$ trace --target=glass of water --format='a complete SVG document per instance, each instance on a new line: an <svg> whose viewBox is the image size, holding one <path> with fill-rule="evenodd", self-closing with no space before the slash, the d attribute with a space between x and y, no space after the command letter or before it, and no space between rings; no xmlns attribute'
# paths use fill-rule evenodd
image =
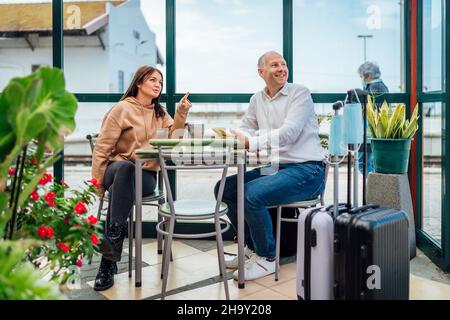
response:
<svg viewBox="0 0 450 320"><path fill-rule="evenodd" d="M204 135L204 128L205 128L203 123L189 123L187 127L188 127L188 134L189 138L199 139L203 139Z"/></svg>
<svg viewBox="0 0 450 320"><path fill-rule="evenodd" d="M156 138L159 139L168 139L169 131L169 129L167 128L157 128L156 134Z"/></svg>

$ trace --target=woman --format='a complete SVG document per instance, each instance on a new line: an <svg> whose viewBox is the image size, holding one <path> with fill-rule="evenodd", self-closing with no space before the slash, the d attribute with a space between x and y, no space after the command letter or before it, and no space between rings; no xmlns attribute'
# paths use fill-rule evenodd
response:
<svg viewBox="0 0 450 320"><path fill-rule="evenodd" d="M363 89L367 91L373 95L381 95L389 92L387 87L381 78L381 74L379 66L375 63L371 62L366 62L358 68L358 73L362 81Z"/></svg>
<svg viewBox="0 0 450 320"><path fill-rule="evenodd" d="M387 87L381 78L381 74L379 66L375 63L371 62L366 62L358 68L358 73L362 81L363 89L367 91L372 97L374 99L376 107L380 109L382 105L381 101L376 102L376 101L381 99L384 94L389 93L389 91ZM367 170L366 174L373 172L373 157L370 140L368 140L366 148L367 158ZM362 174L363 170L363 160L364 154L361 147L358 154L359 162L359 170Z"/></svg>
<svg viewBox="0 0 450 320"><path fill-rule="evenodd" d="M108 221L103 241L100 247L102 258L100 266L95 282L94 289L100 291L110 288L114 283L114 275L117 271L116 261L120 261L124 238L127 232L127 220L133 205L134 193L134 169L135 149L149 148L148 140L156 137L156 131L160 128L167 128L169 136L182 137L187 116L191 105L186 94L178 105L174 119L164 110L159 101L163 86L163 75L159 70L149 66L144 66L138 69L128 89L121 99L104 117L100 134L93 151L92 174L103 188L102 195L105 189L109 191ZM143 189L142 194L146 196L154 192L156 185L156 173L159 164L155 161L148 161L143 164Z"/></svg>

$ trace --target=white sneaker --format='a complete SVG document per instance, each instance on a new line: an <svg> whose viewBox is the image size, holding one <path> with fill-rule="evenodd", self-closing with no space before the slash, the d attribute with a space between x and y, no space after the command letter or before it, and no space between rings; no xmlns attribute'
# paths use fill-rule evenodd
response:
<svg viewBox="0 0 450 320"><path fill-rule="evenodd" d="M270 261L265 257L261 257L255 254L246 262L245 267L245 280L252 280L266 276L275 273L276 260ZM233 278L238 281L238 269L233 274Z"/></svg>
<svg viewBox="0 0 450 320"><path fill-rule="evenodd" d="M225 259L225 264L226 268L231 269L238 269L238 255L237 255L231 259ZM245 246L244 250L245 262L247 262L255 253L254 251Z"/></svg>

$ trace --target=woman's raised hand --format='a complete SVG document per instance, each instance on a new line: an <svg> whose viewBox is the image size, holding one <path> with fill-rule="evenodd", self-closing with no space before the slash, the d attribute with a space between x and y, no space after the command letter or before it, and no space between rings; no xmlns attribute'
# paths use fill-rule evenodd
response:
<svg viewBox="0 0 450 320"><path fill-rule="evenodd" d="M188 100L189 92L187 92L183 97L178 105L178 110L185 114L187 114L192 106L191 102Z"/></svg>

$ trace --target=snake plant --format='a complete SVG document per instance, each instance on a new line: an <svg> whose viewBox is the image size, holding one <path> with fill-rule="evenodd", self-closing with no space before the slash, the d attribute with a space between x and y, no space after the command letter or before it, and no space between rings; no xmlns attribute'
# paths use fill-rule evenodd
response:
<svg viewBox="0 0 450 320"><path fill-rule="evenodd" d="M408 121L406 118L406 106L403 104L398 104L394 107L390 106L385 100L379 111L370 95L368 101L366 108L369 129L373 138L384 139L408 139L413 137L418 129L418 104L414 109L412 116Z"/></svg>

